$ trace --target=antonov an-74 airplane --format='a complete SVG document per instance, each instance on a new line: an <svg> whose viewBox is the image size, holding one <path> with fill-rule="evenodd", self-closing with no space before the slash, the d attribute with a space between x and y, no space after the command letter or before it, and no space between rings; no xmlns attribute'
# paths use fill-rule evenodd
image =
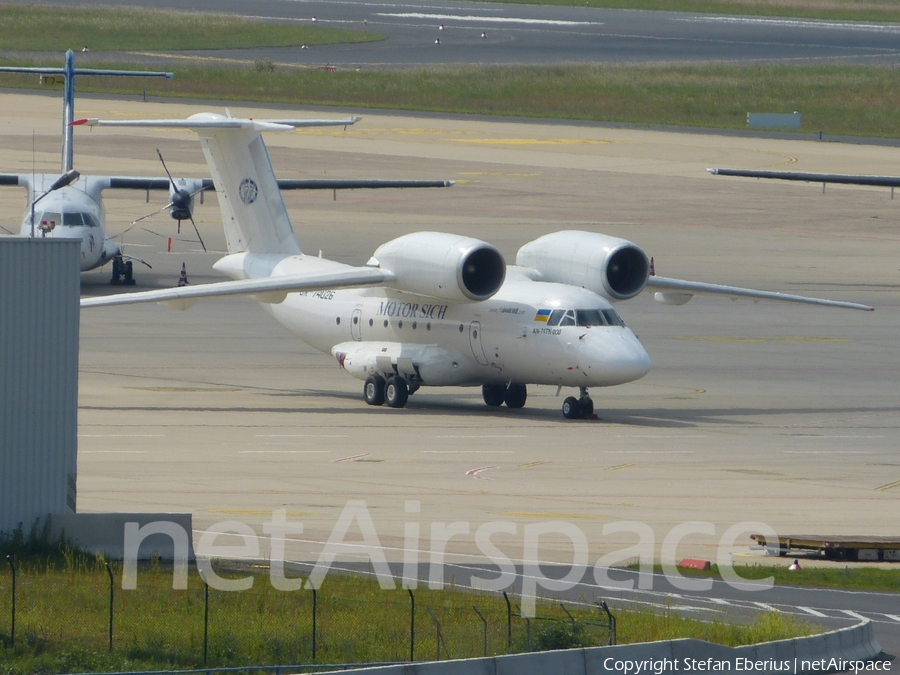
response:
<svg viewBox="0 0 900 675"><path fill-rule="evenodd" d="M419 232L402 236L379 247L365 266L355 267L302 253L289 220L261 133L292 129L297 121L238 120L204 112L186 120L88 121L98 125L185 128L197 131L211 172L223 218L228 254L214 265L234 281L81 300L84 307L157 301L185 310L196 298L251 293L276 319L315 348L332 354L345 371L364 381L364 398L368 404L401 408L420 386L480 385L487 405L520 408L525 404L527 383L577 388L580 395L566 398L562 410L567 418L580 418L594 409L588 388L621 384L641 378L650 370L649 355L610 303L634 297L645 288L658 289L657 300L681 305L698 292L871 310L863 305L651 276L648 256L634 243L597 233L565 231L542 236L520 248L515 265L507 266L499 250L484 241L446 233Z"/></svg>

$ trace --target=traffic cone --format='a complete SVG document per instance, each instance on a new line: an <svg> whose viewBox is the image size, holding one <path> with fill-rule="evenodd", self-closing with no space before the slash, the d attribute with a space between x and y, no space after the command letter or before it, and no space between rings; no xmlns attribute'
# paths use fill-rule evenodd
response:
<svg viewBox="0 0 900 675"><path fill-rule="evenodd" d="M186 274L186 268L185 263L183 263L181 273L177 285L178 287L182 287L189 284Z"/></svg>

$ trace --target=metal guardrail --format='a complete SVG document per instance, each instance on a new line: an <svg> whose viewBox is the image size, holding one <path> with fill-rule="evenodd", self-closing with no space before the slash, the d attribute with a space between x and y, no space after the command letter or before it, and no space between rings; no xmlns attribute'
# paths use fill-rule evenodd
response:
<svg viewBox="0 0 900 675"><path fill-rule="evenodd" d="M284 665L276 666L246 666L207 668L182 670L136 671L128 671L112 673L80 673L67 675L189 675L198 674L211 675L223 673L259 672L271 672L277 675L288 675L294 672L303 672L311 670L344 671L362 668L397 665L409 665L409 662L379 662L373 663Z"/></svg>

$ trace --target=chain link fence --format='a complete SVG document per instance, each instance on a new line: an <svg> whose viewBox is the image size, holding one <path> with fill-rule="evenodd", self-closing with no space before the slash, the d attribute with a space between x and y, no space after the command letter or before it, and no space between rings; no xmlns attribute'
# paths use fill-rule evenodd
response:
<svg viewBox="0 0 900 675"><path fill-rule="evenodd" d="M271 586L263 568L256 572L252 589L230 592L208 587L196 572L190 573L187 590L172 590L173 572L155 564L139 572L135 590L122 590L121 565L74 560L63 570L48 570L39 565L6 566L0 574L0 654L63 652L74 648L117 653L132 661L173 668L318 663L378 663L466 658L568 647L613 644L613 619L597 607L538 602L538 617L524 620L509 596L451 589L381 590L374 581L356 576L331 574L318 590L280 591ZM247 569L222 573L222 577L246 577Z"/></svg>

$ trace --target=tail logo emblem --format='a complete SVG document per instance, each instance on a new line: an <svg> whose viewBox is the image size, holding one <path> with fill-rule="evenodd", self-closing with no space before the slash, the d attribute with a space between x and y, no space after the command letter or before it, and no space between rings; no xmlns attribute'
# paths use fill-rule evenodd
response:
<svg viewBox="0 0 900 675"><path fill-rule="evenodd" d="M258 195L258 186L251 178L246 178L239 184L239 193L241 201L245 204L250 205L255 201Z"/></svg>

